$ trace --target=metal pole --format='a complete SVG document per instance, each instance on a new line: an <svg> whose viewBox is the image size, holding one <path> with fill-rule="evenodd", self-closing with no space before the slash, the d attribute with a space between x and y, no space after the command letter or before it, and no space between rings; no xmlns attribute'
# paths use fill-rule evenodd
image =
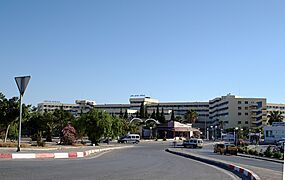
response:
<svg viewBox="0 0 285 180"><path fill-rule="evenodd" d="M206 118L205 121L205 134L204 135L206 140L207 136L206 138L207 131L206 124Z"/></svg>
<svg viewBox="0 0 285 180"><path fill-rule="evenodd" d="M19 130L18 134L19 136L18 137L18 141L17 152L21 151L20 150L21 138L21 128L22 114L22 99L23 97L20 93L20 115L19 126Z"/></svg>
<svg viewBox="0 0 285 180"><path fill-rule="evenodd" d="M236 138L235 135L236 137L235 132L235 128L234 131L234 145L236 141Z"/></svg>

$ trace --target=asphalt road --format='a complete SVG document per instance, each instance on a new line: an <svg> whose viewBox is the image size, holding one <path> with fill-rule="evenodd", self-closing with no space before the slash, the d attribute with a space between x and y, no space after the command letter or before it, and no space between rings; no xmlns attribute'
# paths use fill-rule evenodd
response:
<svg viewBox="0 0 285 180"><path fill-rule="evenodd" d="M213 180L236 179L236 176L226 171L208 165L175 155L168 153L164 151L168 144L164 144L160 143L142 143L133 148L120 150L117 150L96 156L83 159L65 160L61 159L39 160L0 160L0 180L10 179L19 179L23 180L28 179L50 179L57 180L70 179L68 180L77 179L109 179L123 180L130 179L153 179L157 180L161 179L166 180L182 179L205 180Z"/></svg>
<svg viewBox="0 0 285 180"><path fill-rule="evenodd" d="M201 155L222 160L227 161L234 163L242 164L250 166L264 168L280 172L283 172L283 164L267 161L249 158L242 157L238 156L222 155L215 153L213 153L213 146L212 144L210 145L206 145L202 148L204 149L187 149L187 151L194 152Z"/></svg>

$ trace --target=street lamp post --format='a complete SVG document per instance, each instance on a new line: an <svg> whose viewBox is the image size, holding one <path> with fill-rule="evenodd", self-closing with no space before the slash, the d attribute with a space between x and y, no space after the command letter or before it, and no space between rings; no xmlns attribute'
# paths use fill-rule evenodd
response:
<svg viewBox="0 0 285 180"><path fill-rule="evenodd" d="M234 132L234 144L237 145L237 139L236 141L237 135L236 130L237 132L238 128L239 127L235 127Z"/></svg>
<svg viewBox="0 0 285 180"><path fill-rule="evenodd" d="M209 139L209 128L207 128L207 134L206 135L208 141Z"/></svg>
<svg viewBox="0 0 285 180"><path fill-rule="evenodd" d="M210 126L211 132L211 140L213 140L213 126Z"/></svg>
<svg viewBox="0 0 285 180"><path fill-rule="evenodd" d="M223 136L222 138L223 134L223 129L221 129L221 141L223 140Z"/></svg>
<svg viewBox="0 0 285 180"><path fill-rule="evenodd" d="M204 126L205 130L205 135L204 133L205 139L207 138L206 133L207 135L207 129L206 118L205 121L205 128Z"/></svg>
<svg viewBox="0 0 285 180"><path fill-rule="evenodd" d="M215 141L217 137L216 135L217 131L217 126L215 126L214 129L214 137Z"/></svg>

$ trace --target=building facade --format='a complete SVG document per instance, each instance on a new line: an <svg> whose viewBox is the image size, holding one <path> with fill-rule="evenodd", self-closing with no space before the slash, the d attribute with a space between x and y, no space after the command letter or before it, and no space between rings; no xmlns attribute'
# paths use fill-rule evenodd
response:
<svg viewBox="0 0 285 180"><path fill-rule="evenodd" d="M38 104L38 111L44 112L45 111L53 111L56 109L63 109L71 113L77 117L93 108L107 112L110 114L118 116L123 113L127 112L129 119L135 118L139 113L142 103L148 115L150 115L158 109L161 114L162 110L166 120L170 120L172 111L176 117L184 118L184 114L190 109L198 113L198 118L193 127L198 128L204 133L209 126L225 129L237 127L245 129L252 128L258 128L267 124L267 116L269 111L276 110L280 110L285 116L285 104L267 104L266 98L243 98L229 94L225 96L218 97L206 102L158 102L160 101L147 96L139 95L134 95L129 98L129 103L123 104L98 104L94 101L84 100L76 100L74 104L65 104L54 101L46 101L43 103Z"/></svg>
<svg viewBox="0 0 285 180"><path fill-rule="evenodd" d="M85 113L91 110L96 104L96 102L95 101L83 100L77 100L76 99L75 104L70 104L62 103L59 101L44 101L43 103L39 103L37 109L40 112L49 112L54 111L57 109L62 109L68 112L69 112L76 117L80 116L81 113Z"/></svg>
<svg viewBox="0 0 285 180"><path fill-rule="evenodd" d="M257 128L261 127L267 123L267 119L266 98L243 98L229 94L226 96L219 97L209 101L209 117L210 121L213 125L218 126L223 129L234 128L232 127L247 128Z"/></svg>
<svg viewBox="0 0 285 180"><path fill-rule="evenodd" d="M268 103L267 106L267 110L268 114L267 114L269 117L269 113L273 111L280 111L283 117L283 122L285 119L285 104L278 104Z"/></svg>

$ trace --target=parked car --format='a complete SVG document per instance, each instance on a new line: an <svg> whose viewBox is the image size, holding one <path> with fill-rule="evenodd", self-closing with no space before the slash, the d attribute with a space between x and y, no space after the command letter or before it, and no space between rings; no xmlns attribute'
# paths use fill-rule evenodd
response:
<svg viewBox="0 0 285 180"><path fill-rule="evenodd" d="M225 154L237 155L238 149L235 145L231 144L218 143L214 145L214 153L220 153L222 156L222 154L227 155Z"/></svg>
<svg viewBox="0 0 285 180"><path fill-rule="evenodd" d="M118 139L118 143L135 143L133 144L138 143L140 142L140 135L136 134L129 134L127 135L122 137Z"/></svg>
<svg viewBox="0 0 285 180"><path fill-rule="evenodd" d="M184 146L186 148L202 148L203 146L203 141L202 139L192 138L194 139L185 140L183 141L182 146Z"/></svg>

